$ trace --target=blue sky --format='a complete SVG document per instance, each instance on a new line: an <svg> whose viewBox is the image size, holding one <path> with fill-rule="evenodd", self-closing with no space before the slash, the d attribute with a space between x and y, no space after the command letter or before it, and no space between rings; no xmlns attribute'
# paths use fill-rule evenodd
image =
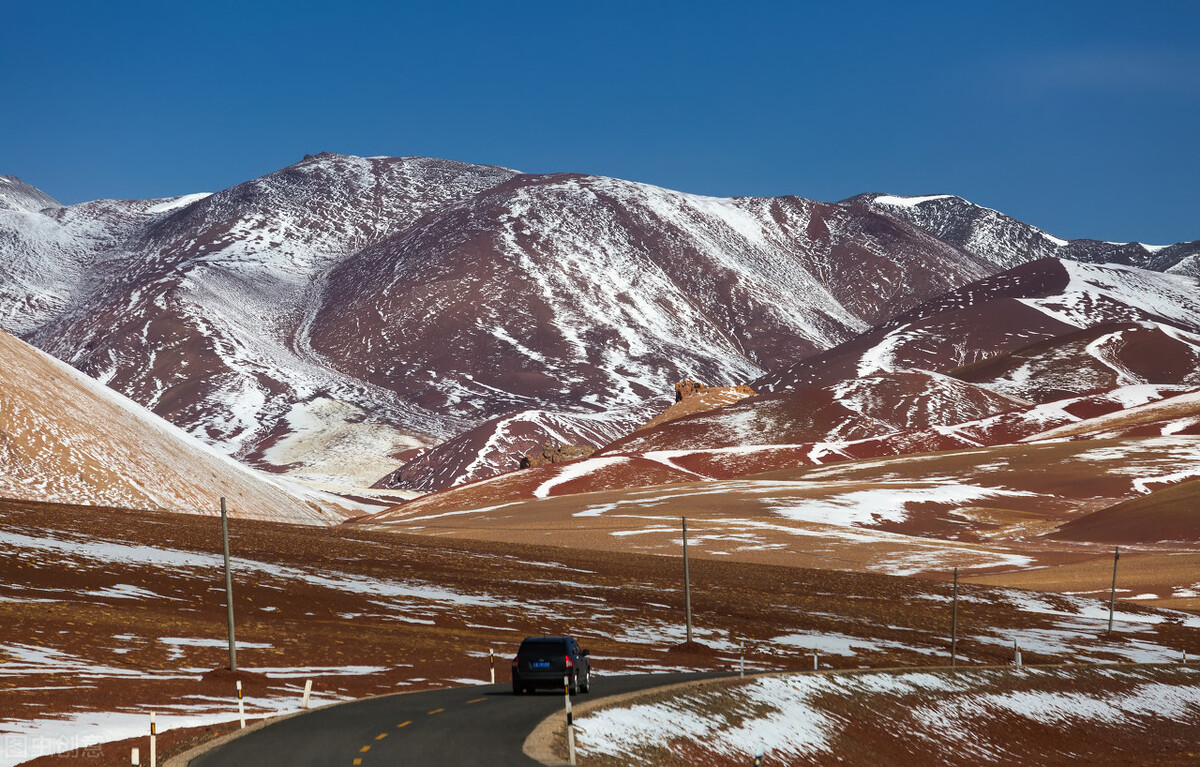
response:
<svg viewBox="0 0 1200 767"><path fill-rule="evenodd" d="M1060 236L1163 243L1200 237L1200 2L925 3L673 2L378 3L60 2L7 4L0 29L0 173L15 174L66 203L108 197L147 198L226 188L323 150L362 155L429 155L540 172L572 171L611 175L709 195L795 195L831 201L869 190L903 194L954 193L1021 218Z"/></svg>

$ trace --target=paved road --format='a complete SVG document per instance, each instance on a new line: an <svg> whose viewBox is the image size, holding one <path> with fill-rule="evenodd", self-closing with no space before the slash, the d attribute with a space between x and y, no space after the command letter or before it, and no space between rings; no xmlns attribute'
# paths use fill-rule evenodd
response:
<svg viewBox="0 0 1200 767"><path fill-rule="evenodd" d="M454 765L464 767L530 767L539 764L523 754L522 747L527 736L545 717L563 710L562 692L542 692L534 695L514 696L508 684L438 690L377 698L321 709L273 724L220 747L190 762L191 767L279 765L283 767L321 767L389 765ZM660 674L593 677L590 695L575 695L574 702L724 674Z"/></svg>

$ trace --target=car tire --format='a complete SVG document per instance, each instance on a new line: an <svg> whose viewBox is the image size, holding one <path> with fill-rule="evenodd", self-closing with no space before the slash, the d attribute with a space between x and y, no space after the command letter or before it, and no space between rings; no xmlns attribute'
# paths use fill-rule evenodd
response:
<svg viewBox="0 0 1200 767"><path fill-rule="evenodd" d="M585 674L582 682L580 686L580 689L582 693L586 694L590 692L590 668Z"/></svg>

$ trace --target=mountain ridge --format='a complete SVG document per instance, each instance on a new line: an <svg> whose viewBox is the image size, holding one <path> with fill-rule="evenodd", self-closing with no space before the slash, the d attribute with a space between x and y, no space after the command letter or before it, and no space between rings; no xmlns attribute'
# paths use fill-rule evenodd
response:
<svg viewBox="0 0 1200 767"><path fill-rule="evenodd" d="M30 210L53 200L19 181L24 205L0 208L0 325L115 388L225 452L256 466L318 480L367 486L396 475L395 458L483 427L463 445L495 444L495 455L451 459L499 471L511 455L555 437L565 421L641 409L677 380L691 377L715 385L742 384L825 352L940 295L998 273L1006 251L981 249L970 237L939 238L930 218L902 214L932 204L886 205L876 193L829 204L796 197L714 198L585 174L533 174L432 158L364 158L324 153L223 191L147 201L102 201ZM632 421L615 414L601 433ZM487 431L506 419L523 427Z"/></svg>
<svg viewBox="0 0 1200 767"><path fill-rule="evenodd" d="M993 209L978 205L955 195L943 194L908 197L878 193L864 193L843 201L858 201L886 211L891 215L904 219L943 240L954 243L1006 268L1047 257L1065 258L1086 263L1113 263L1146 269L1200 277L1200 242L1183 242L1166 245L1149 245L1138 242L1111 242L1086 238L1067 240Z"/></svg>

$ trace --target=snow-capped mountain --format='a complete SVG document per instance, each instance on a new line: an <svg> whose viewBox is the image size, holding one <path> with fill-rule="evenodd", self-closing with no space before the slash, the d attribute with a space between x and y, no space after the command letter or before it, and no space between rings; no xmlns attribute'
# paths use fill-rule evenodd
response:
<svg viewBox="0 0 1200 767"><path fill-rule="evenodd" d="M25 317L25 338L229 453L270 465L298 468L311 476L344 478L343 453L363 455L355 481L368 484L395 467L386 456L457 432L465 425L459 418L432 414L370 384L341 374L306 346L306 324L315 308L321 275L332 263L420 217L426 210L472 194L513 174L502 169L423 159L367 159L319 155L284 170L222 192L147 203L95 203L58 209L38 222L41 248L22 249L10 263L24 272L32 300L58 310ZM38 254L41 264L18 260L26 253ZM307 445L300 450L288 440L299 435ZM311 454L313 443L326 448Z"/></svg>
<svg viewBox="0 0 1200 767"><path fill-rule="evenodd" d="M1142 324L1159 327L1185 347L1193 345L1189 335L1200 333L1200 279L1113 265L1092 265L1057 259L1045 259L1025 264L937 297L835 348L769 373L752 384L757 391L771 392L822 382L845 380L882 371L919 369L943 372L1013 353L1031 345L1074 336L1078 331L1116 324ZM1080 393L1103 386L1086 385L1083 378L1076 376L1069 392ZM1129 375L1123 382L1176 383L1167 373L1137 382Z"/></svg>
<svg viewBox="0 0 1200 767"><path fill-rule="evenodd" d="M871 193L856 196L847 201L861 201L890 216L908 221L944 241L952 243L1005 268L1044 258L1061 258L1090 263L1112 263L1200 277L1200 242L1190 242L1167 245L1148 245L1136 242L1118 243L1087 239L1065 240L997 211L949 194L908 197Z"/></svg>
<svg viewBox="0 0 1200 767"><path fill-rule="evenodd" d="M11 176L0 176L0 326L12 333L27 334L65 310L75 292L85 283L88 270L110 248L135 226L129 220L138 218L130 203L107 201L65 207L40 191Z"/></svg>
<svg viewBox="0 0 1200 767"><path fill-rule="evenodd" d="M424 219L416 225L341 262L328 276L324 300L312 323L311 347L355 377L407 392L418 404L435 410L493 417L516 410L587 405L596 409L627 407L685 377L720 385L738 384L798 355L824 349L929 296L987 274L991 267L910 227L880 216L792 198L730 200L700 197L608 178L557 175L520 176Z"/></svg>
<svg viewBox="0 0 1200 767"><path fill-rule="evenodd" d="M559 410L577 414L636 407L683 377L719 384L741 383L784 361L829 347L919 301L989 274L994 267L903 222L866 209L789 198L729 200L695 196L619 180L573 175L531 176L500 168L417 158L360 158L321 154L271 175L213 194L152 201L108 201L31 210L44 202L24 189L4 221L6 288L0 311L5 326L233 456L312 477L368 485L396 468L391 456L447 439L481 422L523 410ZM550 426L537 439L554 438Z"/></svg>
<svg viewBox="0 0 1200 767"><path fill-rule="evenodd" d="M15 212L36 213L46 209L55 209L63 207L60 203L43 192L13 176L5 175L0 175L0 211Z"/></svg>
<svg viewBox="0 0 1200 767"><path fill-rule="evenodd" d="M786 384L844 381L879 370L940 367L920 362L918 345L901 343L912 328L886 324L934 299L991 276L1009 261L1031 258L1051 237L1010 219L996 219L1013 231L987 239L979 210L935 199L864 197L826 204L795 197L721 199L680 193L643 184L576 174L530 175L506 169L422 158L363 158L322 154L228 190L161 200L102 201L66 206L7 176L0 189L0 324L232 456L272 469L343 484L435 487L487 476L511 467L513 455L549 440L596 442L621 436L674 381L689 377L720 386L763 380L768 391ZM944 333L973 354L990 356L1082 326L1072 317L1097 307L1029 301L1087 277L1063 265L1028 277L1047 291L1012 297L1010 305L1041 322L977 324L1010 337L991 344ZM1158 321L1190 331L1191 326L1130 303L1109 321ZM829 377L809 380L793 363L841 354L845 369L823 362ZM1132 269L1104 279L1155 281ZM934 226L961 213L963 226Z"/></svg>
<svg viewBox="0 0 1200 767"><path fill-rule="evenodd" d="M719 479L789 467L883 456L988 447L1032 439L1088 438L1095 433L1111 436L1184 435L1195 433L1194 410L1180 409L1200 386L1200 280L1111 265L1099 266L1048 259L1018 267L940 296L844 344L755 382L752 386L770 393L639 431L608 445L579 468L554 470L566 480L552 484L553 494L604 490L647 483ZM499 504L508 494L525 497L554 481L553 472L542 471L536 483L519 482L477 490Z"/></svg>

